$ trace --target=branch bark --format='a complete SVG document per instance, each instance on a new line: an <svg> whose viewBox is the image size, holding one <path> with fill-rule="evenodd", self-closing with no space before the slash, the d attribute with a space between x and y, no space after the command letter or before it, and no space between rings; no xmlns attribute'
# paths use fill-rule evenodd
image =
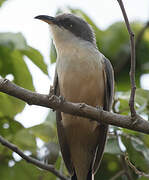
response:
<svg viewBox="0 0 149 180"><path fill-rule="evenodd" d="M122 12L125 22L129 35L130 39L131 55L131 62L130 75L131 89L131 93L129 103L132 119L132 120L135 119L136 113L134 103L135 93L136 89L135 78L135 68L136 64L135 57L135 36L131 29L129 21L124 7L122 0L117 0L119 4L122 11Z"/></svg>
<svg viewBox="0 0 149 180"><path fill-rule="evenodd" d="M148 122L138 115L135 116L135 124L132 120L131 116L120 115L115 113L108 112L101 109L90 106L83 103L76 103L68 102L62 98L58 97L54 95L46 95L33 92L25 89L18 86L6 79L0 79L0 92L2 92L15 97L24 101L30 105L36 105L45 107L50 108L54 110L58 110L62 112L70 114L88 118L92 121L102 122L102 123L114 125L120 127L129 129L147 134L149 134L149 122Z"/></svg>
<svg viewBox="0 0 149 180"><path fill-rule="evenodd" d="M0 143L5 146L7 147L18 154L29 163L33 164L40 168L48 171L52 173L56 176L60 178L62 180L69 180L66 177L61 174L60 173L60 172L55 169L52 165L48 165L41 162L40 161L33 158L24 154L17 146L11 143L6 140L1 136L0 137Z"/></svg>

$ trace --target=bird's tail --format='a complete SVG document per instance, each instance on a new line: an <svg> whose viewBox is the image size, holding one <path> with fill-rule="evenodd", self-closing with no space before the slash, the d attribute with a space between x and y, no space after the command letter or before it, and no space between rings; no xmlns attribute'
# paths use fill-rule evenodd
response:
<svg viewBox="0 0 149 180"><path fill-rule="evenodd" d="M94 179L91 169L88 173L87 178L86 180L94 180ZM78 180L75 172L74 174L71 178L71 180Z"/></svg>
<svg viewBox="0 0 149 180"><path fill-rule="evenodd" d="M92 179L93 175L92 174L92 169L90 169L87 176L87 180L92 180L95 178Z"/></svg>
<svg viewBox="0 0 149 180"><path fill-rule="evenodd" d="M71 178L71 180L77 180L77 177L75 173Z"/></svg>
<svg viewBox="0 0 149 180"><path fill-rule="evenodd" d="M74 174L71 178L71 180L77 180L77 177L75 171Z"/></svg>

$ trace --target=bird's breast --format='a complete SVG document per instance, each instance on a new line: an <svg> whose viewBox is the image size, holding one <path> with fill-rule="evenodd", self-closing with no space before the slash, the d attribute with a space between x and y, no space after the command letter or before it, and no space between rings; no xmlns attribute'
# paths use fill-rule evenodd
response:
<svg viewBox="0 0 149 180"><path fill-rule="evenodd" d="M103 65L102 60L99 54L92 52L86 50L82 51L75 49L77 50L73 50L74 52L67 53L66 55L60 56L57 62L57 70L59 82L60 91L61 95L65 97L67 101L76 102L83 102L93 106L100 105L102 105L103 101L104 89L104 80Z"/></svg>

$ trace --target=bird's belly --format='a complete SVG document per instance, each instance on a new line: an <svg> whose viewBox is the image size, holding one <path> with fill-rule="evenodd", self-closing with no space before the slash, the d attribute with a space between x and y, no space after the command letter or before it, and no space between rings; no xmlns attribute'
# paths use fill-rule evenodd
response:
<svg viewBox="0 0 149 180"><path fill-rule="evenodd" d="M96 106L103 106L104 90L104 77L102 64L97 61L86 61L88 60L76 62L71 62L73 61L61 61L57 66L58 77L59 81L60 93L67 101L78 103L85 103L89 105ZM62 114L62 122L66 136L68 145L70 149L71 159L74 165L77 172L81 166L82 168L81 172L86 171L85 170L90 168L91 163L93 160L95 151L98 144L99 131L98 128L99 124L97 122L88 120L88 119L63 113Z"/></svg>
<svg viewBox="0 0 149 180"><path fill-rule="evenodd" d="M96 62L95 60L91 61L83 60L78 62L75 60L69 61L71 60L62 60L65 62L60 62L57 66L58 78L59 80L60 94L65 97L65 99L69 101L78 103L79 102L83 102L90 105L94 106L98 105L102 106L103 105L104 87L104 77L102 63ZM77 62L73 62L74 61L75 61Z"/></svg>
<svg viewBox="0 0 149 180"><path fill-rule="evenodd" d="M74 59L75 60L62 59L57 65L57 69L58 77L59 81L60 93L67 101L78 103L85 103L92 106L103 106L104 90L104 77L102 64L99 60L97 61L93 59L91 61L90 59L80 60L81 61ZM62 113L62 120L63 124L65 127L72 126L75 128L82 128L86 133L86 129L87 127L88 131L93 131L97 125L97 123L87 121L83 118L77 117L79 118L73 118L75 117L64 113Z"/></svg>

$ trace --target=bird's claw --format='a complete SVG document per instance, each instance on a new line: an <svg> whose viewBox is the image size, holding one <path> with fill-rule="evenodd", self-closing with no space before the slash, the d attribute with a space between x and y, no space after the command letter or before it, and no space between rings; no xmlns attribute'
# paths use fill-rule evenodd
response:
<svg viewBox="0 0 149 180"><path fill-rule="evenodd" d="M102 111L103 109L103 107L101 106L97 106L99 105L96 106L97 110Z"/></svg>
<svg viewBox="0 0 149 180"><path fill-rule="evenodd" d="M132 117L132 124L133 126L137 124L138 120L135 116L133 119Z"/></svg>
<svg viewBox="0 0 149 180"><path fill-rule="evenodd" d="M102 115L103 107L98 105L97 104L96 108L99 112L100 114L100 118ZM98 122L100 126L101 123L102 122Z"/></svg>
<svg viewBox="0 0 149 180"><path fill-rule="evenodd" d="M59 96L59 103L62 104L65 102L65 98L63 96Z"/></svg>
<svg viewBox="0 0 149 180"><path fill-rule="evenodd" d="M80 103L79 106L80 109L85 107L85 103Z"/></svg>
<svg viewBox="0 0 149 180"><path fill-rule="evenodd" d="M50 96L54 95L54 88L51 84L50 88L49 95Z"/></svg>
<svg viewBox="0 0 149 180"><path fill-rule="evenodd" d="M136 113L132 115L131 118L131 122L133 126L137 124L138 122L138 115Z"/></svg>

